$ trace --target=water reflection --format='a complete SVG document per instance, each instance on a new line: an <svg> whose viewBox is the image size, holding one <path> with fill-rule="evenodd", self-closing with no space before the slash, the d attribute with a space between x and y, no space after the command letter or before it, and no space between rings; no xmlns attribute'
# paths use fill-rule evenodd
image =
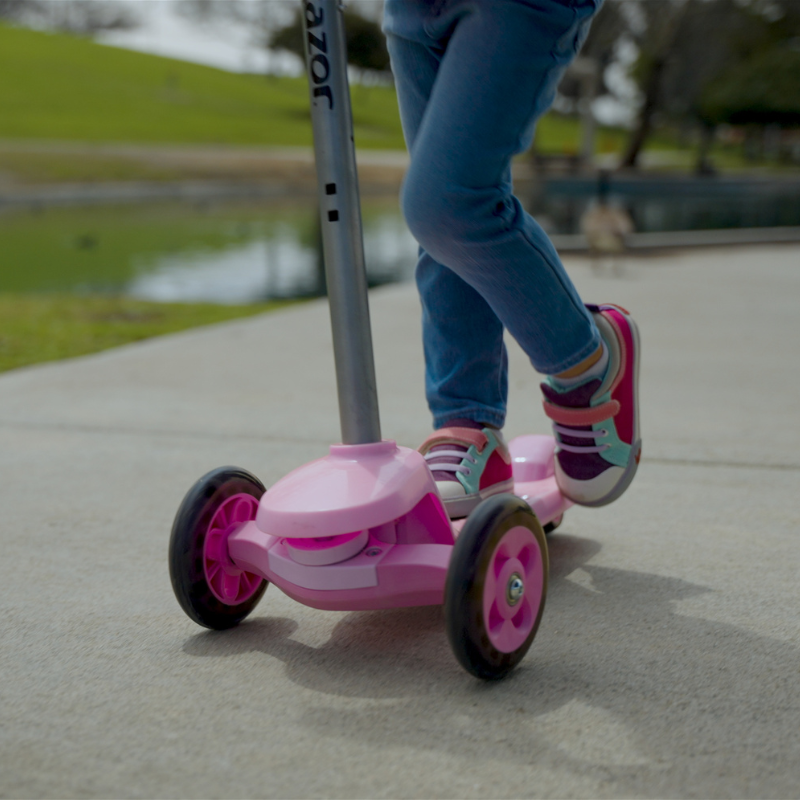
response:
<svg viewBox="0 0 800 800"><path fill-rule="evenodd" d="M191 301L206 301L227 304L238 304L273 298L285 298L320 295L325 293L323 269L318 242L311 246L300 238L296 229L282 225L268 236L262 235L241 245L232 246L220 252L190 252L140 261L136 266L138 274L125 289L126 294L142 299L164 302ZM370 286L406 280L411 276L416 257L416 245L397 213L385 213L370 218L365 225L364 244Z"/></svg>
<svg viewBox="0 0 800 800"><path fill-rule="evenodd" d="M284 201L197 203L171 202L41 209L0 213L0 292L109 292L158 301L206 301L228 304L325 294L317 210L312 202L288 199ZM796 181L763 181L627 180L613 177L607 200L628 210L639 232L744 227L800 226L800 184ZM396 200L365 199L363 203L364 242L369 284L375 285L412 279L418 247L406 228ZM536 217L551 234L577 234L582 213L597 199L597 181L590 178L554 179L537 187L520 185L519 191Z"/></svg>
<svg viewBox="0 0 800 800"><path fill-rule="evenodd" d="M242 304L270 299L322 295L325 289L317 209L309 203L283 205L230 203L201 206L175 203L158 204L54 209L0 215L0 291L65 291L122 293L142 299L164 302L205 301L226 304ZM365 253L370 286L411 279L418 248L403 222L396 201L366 202L363 217Z"/></svg>
<svg viewBox="0 0 800 800"><path fill-rule="evenodd" d="M654 232L788 226L800 226L800 182L796 179L674 178L642 178L607 176L606 202L627 210L638 232ZM601 190L599 180L591 177L564 177L527 185L523 194L528 208L550 234L573 234L579 232L581 215L596 201Z"/></svg>
<svg viewBox="0 0 800 800"><path fill-rule="evenodd" d="M215 252L187 252L137 260L136 265L137 276L125 287L125 293L141 299L163 302L215 302L223 304L239 304L274 298L284 298L319 295L324 294L324 280L318 243L303 241L296 228L282 224L267 235L262 233L250 241ZM364 228L364 245L370 286L406 280L411 277L416 257L416 244L394 208L366 218Z"/></svg>
<svg viewBox="0 0 800 800"><path fill-rule="evenodd" d="M138 275L126 288L126 293L140 299L164 302L196 302L207 301L225 304L242 304L272 297L287 297L313 294L317 284L317 254L289 236L272 239L260 239L231 247L222 252L190 253L162 256L149 265L138 264Z"/></svg>

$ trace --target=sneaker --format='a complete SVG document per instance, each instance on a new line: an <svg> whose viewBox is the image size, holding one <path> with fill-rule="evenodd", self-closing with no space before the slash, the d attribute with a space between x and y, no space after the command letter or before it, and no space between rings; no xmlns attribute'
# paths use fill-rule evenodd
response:
<svg viewBox="0 0 800 800"><path fill-rule="evenodd" d="M507 446L498 430L486 427L481 430L460 427L441 428L429 436L419 449L430 468L446 510L451 519L466 517L484 498L500 493L513 491L512 462Z"/></svg>
<svg viewBox="0 0 800 800"><path fill-rule="evenodd" d="M641 442L638 416L638 383L640 340L637 326L627 311L616 305L589 306L607 349L609 358L605 375L565 389L550 377L542 385L545 413L551 419L558 444L555 468L556 481L563 494L577 504L588 506L602 506L615 500L626 490L635 475L641 455Z"/></svg>

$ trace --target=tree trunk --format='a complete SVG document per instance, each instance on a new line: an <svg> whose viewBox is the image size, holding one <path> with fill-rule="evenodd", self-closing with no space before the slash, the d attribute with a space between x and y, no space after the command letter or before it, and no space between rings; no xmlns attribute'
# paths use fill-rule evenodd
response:
<svg viewBox="0 0 800 800"><path fill-rule="evenodd" d="M620 165L621 167L634 169L638 167L638 159L642 148L651 130L653 116L659 105L661 77L666 63L666 59L663 55L653 63L645 89L645 100L640 113L638 123L630 138Z"/></svg>
<svg viewBox="0 0 800 800"><path fill-rule="evenodd" d="M655 44L651 68L644 87L645 99L639 115L638 123L630 138L620 165L623 168L637 168L639 155L651 130L653 117L659 106L661 99L661 81L683 19L695 0L686 0L674 8L661 28L661 34Z"/></svg>

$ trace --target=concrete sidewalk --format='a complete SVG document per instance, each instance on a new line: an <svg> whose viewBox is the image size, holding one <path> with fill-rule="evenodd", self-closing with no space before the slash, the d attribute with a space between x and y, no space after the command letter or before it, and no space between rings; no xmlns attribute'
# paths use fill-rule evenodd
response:
<svg viewBox="0 0 800 800"><path fill-rule="evenodd" d="M507 680L487 686L464 673L449 652L439 608L333 614L304 608L270 587L256 612L240 628L221 634L203 631L184 616L172 594L165 560L171 520L185 491L206 470L229 462L251 469L268 485L299 464L323 454L339 432L326 304L320 303L160 339L94 356L0 375L0 637L0 797L800 797L800 587L800 426L797 345L800 340L800 247L726 249L622 262L617 268L592 269L587 260L568 264L585 299L617 301L635 312L645 341L642 383L644 451L640 474L625 498L604 510L572 509L551 541L552 584L540 633L522 666ZM414 446L428 433L415 291L404 285L374 292L372 308L384 435ZM513 346L509 435L547 431L534 374Z"/></svg>

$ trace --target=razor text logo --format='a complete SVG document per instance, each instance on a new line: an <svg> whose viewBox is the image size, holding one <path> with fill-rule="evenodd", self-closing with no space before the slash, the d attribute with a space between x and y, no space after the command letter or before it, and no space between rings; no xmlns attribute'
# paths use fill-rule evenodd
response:
<svg viewBox="0 0 800 800"><path fill-rule="evenodd" d="M314 98L325 97L329 100L329 107L332 111L334 104L334 100L331 88L327 83L330 76L330 66L327 56L327 43L325 31L320 31L318 36L312 33L312 29L323 25L324 17L322 8L318 12L313 2L307 2L305 6L305 14L308 34L308 66L310 78L314 85L313 92Z"/></svg>

